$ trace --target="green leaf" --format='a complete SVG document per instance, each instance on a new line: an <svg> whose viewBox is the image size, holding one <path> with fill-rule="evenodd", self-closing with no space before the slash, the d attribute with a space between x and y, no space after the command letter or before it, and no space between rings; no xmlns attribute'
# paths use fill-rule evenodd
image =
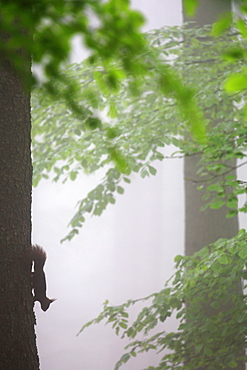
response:
<svg viewBox="0 0 247 370"><path fill-rule="evenodd" d="M198 0L183 0L183 5L185 9L187 15L191 17L193 17L194 16L199 3Z"/></svg>
<svg viewBox="0 0 247 370"><path fill-rule="evenodd" d="M230 210L226 216L226 218L230 218L236 216L238 214L238 210L236 209L234 210Z"/></svg>
<svg viewBox="0 0 247 370"><path fill-rule="evenodd" d="M232 368L236 368L238 365L239 364L235 361L230 361L228 365Z"/></svg>
<svg viewBox="0 0 247 370"><path fill-rule="evenodd" d="M195 347L195 349L196 353L202 352L201 351L203 347L203 343L201 343Z"/></svg>
<svg viewBox="0 0 247 370"><path fill-rule="evenodd" d="M220 17L218 21L215 23L214 23L211 34L216 37L218 37L220 36L231 26L232 22L232 14L230 13L225 13L224 15Z"/></svg>
<svg viewBox="0 0 247 370"><path fill-rule="evenodd" d="M242 37L245 38L247 38L247 29L245 19L241 19L239 18L236 23L236 26L240 32ZM245 6L246 8L246 3Z"/></svg>
<svg viewBox="0 0 247 370"><path fill-rule="evenodd" d="M219 263L225 265L229 263L229 260L227 255L225 254L221 254L223 255L220 255L218 259Z"/></svg>
<svg viewBox="0 0 247 370"><path fill-rule="evenodd" d="M117 117L117 112L116 105L114 103L110 103L108 114L109 117L113 119Z"/></svg>
<svg viewBox="0 0 247 370"><path fill-rule="evenodd" d="M231 49L226 51L223 55L224 59L225 59L230 62L234 62L244 58L245 56L245 50L243 50L239 48L233 48Z"/></svg>
<svg viewBox="0 0 247 370"><path fill-rule="evenodd" d="M108 203L115 204L116 200L111 196L108 196L108 200L110 202Z"/></svg>
<svg viewBox="0 0 247 370"><path fill-rule="evenodd" d="M222 207L225 203L225 201L220 199L217 199L213 201L214 202L210 204L210 208L213 209L218 209Z"/></svg>
<svg viewBox="0 0 247 370"><path fill-rule="evenodd" d="M155 168L150 165L149 164L148 168L151 175L156 175L157 171Z"/></svg>
<svg viewBox="0 0 247 370"><path fill-rule="evenodd" d="M224 86L226 91L229 93L234 93L242 91L246 89L247 87L247 75L242 73L237 73L239 74L234 74L230 75L230 77L226 79L225 86Z"/></svg>
<svg viewBox="0 0 247 370"><path fill-rule="evenodd" d="M140 173L140 175L143 179L144 178L147 176L149 176L149 173L147 169L145 168L143 168Z"/></svg>
<svg viewBox="0 0 247 370"><path fill-rule="evenodd" d="M119 325L121 328L125 329L129 326L124 322L120 322Z"/></svg>
<svg viewBox="0 0 247 370"><path fill-rule="evenodd" d="M183 256L181 255L177 255L176 257L175 255L174 262L179 263L183 258Z"/></svg>
<svg viewBox="0 0 247 370"><path fill-rule="evenodd" d="M70 172L70 176L69 174L71 180L74 181L76 178L78 174L76 171L74 171Z"/></svg>
<svg viewBox="0 0 247 370"><path fill-rule="evenodd" d="M131 180L128 178L124 177L123 180L127 183L131 183Z"/></svg>
<svg viewBox="0 0 247 370"><path fill-rule="evenodd" d="M231 208L235 208L236 210L238 203L238 198L233 196L229 197L229 198L226 203L227 207Z"/></svg>
<svg viewBox="0 0 247 370"><path fill-rule="evenodd" d="M238 253L239 257L244 260L247 258L247 248L242 248Z"/></svg>
<svg viewBox="0 0 247 370"><path fill-rule="evenodd" d="M127 161L120 151L120 150L115 147L110 146L109 148L108 146L108 151L110 154L111 158L115 163L117 168L120 172L125 174L129 174L129 166Z"/></svg>
<svg viewBox="0 0 247 370"><path fill-rule="evenodd" d="M123 194L124 192L124 188L120 187L122 186L117 186L117 191L119 194Z"/></svg>
<svg viewBox="0 0 247 370"><path fill-rule="evenodd" d="M125 354L121 357L121 361L124 363L125 363L130 359L130 355L129 354Z"/></svg>

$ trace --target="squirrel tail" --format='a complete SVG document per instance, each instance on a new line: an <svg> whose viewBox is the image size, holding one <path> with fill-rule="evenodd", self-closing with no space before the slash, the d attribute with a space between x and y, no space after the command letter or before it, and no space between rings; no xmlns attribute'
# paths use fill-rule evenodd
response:
<svg viewBox="0 0 247 370"><path fill-rule="evenodd" d="M46 254L46 253L43 248L37 245L33 245L31 246L31 250L32 260L33 260L35 265L35 269L38 268L43 268L44 265L47 257Z"/></svg>

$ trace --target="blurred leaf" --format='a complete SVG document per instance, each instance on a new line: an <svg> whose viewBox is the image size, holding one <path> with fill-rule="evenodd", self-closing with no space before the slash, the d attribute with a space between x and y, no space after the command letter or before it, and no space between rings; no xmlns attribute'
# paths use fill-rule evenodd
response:
<svg viewBox="0 0 247 370"><path fill-rule="evenodd" d="M216 23L215 22L212 28L212 33L211 31L212 36L218 37L222 35L223 33L227 31L227 29L231 26L232 22L232 14L230 13L226 13L218 19Z"/></svg>
<svg viewBox="0 0 247 370"><path fill-rule="evenodd" d="M225 88L228 93L233 93L241 91L246 89L247 87L247 75L242 73L238 73L240 74L233 74L226 80L225 84Z"/></svg>
<svg viewBox="0 0 247 370"><path fill-rule="evenodd" d="M183 0L183 5L186 13L189 17L193 17L195 14L197 8L199 4L199 1L197 0Z"/></svg>

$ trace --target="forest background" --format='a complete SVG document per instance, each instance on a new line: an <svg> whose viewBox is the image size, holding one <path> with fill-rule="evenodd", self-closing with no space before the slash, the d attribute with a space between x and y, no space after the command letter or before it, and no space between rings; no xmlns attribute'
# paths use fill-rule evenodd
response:
<svg viewBox="0 0 247 370"><path fill-rule="evenodd" d="M198 124L197 116L197 112L193 105L191 100L187 100L189 103L189 107L194 109L189 111L184 108L186 107L182 105L182 108L184 111L185 116L187 113L187 118L189 118L188 113L192 114L193 112L194 116L195 120L194 119L194 126L192 126L192 134L194 134L197 142L200 142L200 145L205 145L205 139L203 131L203 127L196 132L196 128L200 128L200 126L195 124L196 121ZM121 156L119 152L114 149L116 148L109 147L111 149L109 153L110 154L113 161L115 161L118 168L124 171L122 172L128 175L128 173L125 160ZM239 88L239 84L242 83L241 88L242 89L246 88L245 87L244 82L245 82L245 78L244 74L242 74L240 80L235 76L233 76L233 80L229 81L227 88L228 87L229 92L238 92ZM232 178L228 178L227 181L228 181L227 186L233 187L233 185L237 188L239 192L243 192L244 194L244 186L245 186L243 181L236 183L233 184L233 180ZM228 257L228 253L225 257L225 250L223 250L223 255L219 254L218 256L219 260L219 263L222 265L229 264L225 262L229 262ZM233 210L234 215L235 213L236 200L236 196L229 198L226 200L230 202L230 208L234 209ZM177 95L178 100L181 104L182 100L181 98L182 94L187 90L184 90L180 85L180 91L179 88L179 84L175 86L177 86L177 91L179 92ZM92 117L94 118L87 122L90 126L91 124L91 128L95 129L92 125L96 125L96 130L98 125L99 121L97 117ZM240 257L240 262L244 263L245 255L245 253L240 250L235 250L235 253L236 251L238 257ZM78 296L78 293L81 289L81 280L77 280L78 283L76 291L71 289L66 289L74 293L74 295ZM109 135L108 138L114 139L116 133L112 130L111 129L107 129L107 135ZM227 58L231 57L234 57L237 61L242 58L241 54L240 52L237 56L233 53L229 53ZM156 172L155 168L150 165L148 167L148 171L153 176ZM222 191L222 188L220 184L217 184L217 187L212 188L211 190L218 192L218 193ZM75 179L76 175L77 175L76 171L72 171L71 175L70 176L71 179ZM76 107L72 105L72 103L69 99L68 102L71 106L69 107L71 108L76 112ZM122 186L117 186L117 190L120 195L123 191L124 190L120 187ZM47 164L47 160L49 163L49 159L48 157L44 157L44 161L45 167ZM213 208L218 208L221 204L217 203L214 202ZM156 236L159 235L159 231L164 228L161 227L161 228L157 230L156 228L155 232ZM235 367L235 363L233 359L230 363L231 367ZM108 81L111 82L112 87L114 87L114 78L112 79ZM243 148L244 146L244 140L242 140L242 136L240 135L241 141L240 139L240 144L243 144ZM141 173L144 177L147 175L147 171L142 171ZM136 234L136 229L134 224L133 236L137 235ZM146 269L147 265L146 260L145 263L144 267L146 275L147 275L147 273ZM220 248L226 246L222 242L219 244ZM140 227L142 233L143 230L143 223L140 223ZM73 228L74 226L78 220L78 218L74 219L75 222L72 225ZM111 195L109 198L109 203L113 203ZM157 203L160 203L160 197L157 197L156 200ZM239 238L244 240L244 236L242 233L239 237ZM152 253L148 253L148 259L150 262L150 256L152 256ZM149 238L150 241L153 245L154 239ZM65 287L63 283L62 285L63 291L65 291ZM236 153L236 154L239 158L242 154ZM177 259L177 263L180 263L181 259ZM143 208L143 199L141 199L142 205L142 210ZM56 257L56 266L58 267L57 263L58 259ZM149 217L149 222L154 218ZM132 93L135 92L132 85ZM167 91L167 86L166 88L166 93L168 93L172 91ZM128 261L128 269L125 271L129 270L129 259ZM138 216L136 221L139 221L139 214ZM126 229L122 231L125 235ZM46 199L46 193L45 196L41 199ZM115 276L112 280L116 283L115 280ZM53 228L53 224L51 222L51 228ZM70 310L71 308L71 301L69 301L70 305ZM65 266L65 271L68 272L68 271ZM64 277L66 280L66 275L64 273ZM46 234L47 232L50 229L46 229ZM95 274L95 276L98 281L98 276L97 274L97 278ZM99 78L98 82L102 82ZM154 223L155 227L156 227L157 223ZM148 276L152 276L151 272ZM101 87L105 88L104 87L101 83ZM61 263L59 266L61 270ZM198 353L199 352L201 351L197 349ZM242 30L244 30L244 27L242 27ZM115 77L112 74L111 77ZM157 225L161 226L161 223ZM146 235L150 236L150 233ZM131 278L131 281L133 281L133 278ZM99 199L101 198L95 198L97 199L95 200ZM73 266L72 266L72 272L73 270ZM117 288L117 290L119 286L118 284ZM119 255L116 257L119 258ZM60 281L61 284L61 278L59 281ZM239 25L241 26L241 22ZM169 80L167 81L165 82L169 82ZM171 74L170 77L168 78L171 78ZM189 90L186 91L189 92ZM147 241L147 239L144 240ZM147 280L150 281L150 279ZM190 3L192 2L187 2ZM222 22L221 25L222 27ZM237 86L236 84L237 81ZM68 94L67 97L68 99ZM220 253L222 252L221 250ZM61 277L61 272L60 275Z"/></svg>

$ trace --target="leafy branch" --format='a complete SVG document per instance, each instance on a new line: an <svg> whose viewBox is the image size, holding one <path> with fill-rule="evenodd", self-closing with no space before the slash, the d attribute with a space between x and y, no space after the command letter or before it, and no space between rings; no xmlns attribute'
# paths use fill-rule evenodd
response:
<svg viewBox="0 0 247 370"><path fill-rule="evenodd" d="M164 159L163 146L174 144L184 156L201 155L199 174L209 185L221 176L227 177L227 165L232 159L243 157L247 147L244 111L240 104L245 98L245 92L227 94L223 88L224 83L231 73L241 73L243 65L242 58L231 63L222 58L230 44L237 48L245 46L245 41L234 35L229 34L216 40L212 39L210 27L191 29L184 27L164 28L149 32L145 37L149 46L140 54L135 56L141 64L145 59L146 70L134 77L126 73L117 59L106 64L100 59L92 65L90 58L81 64L69 66L63 73L71 81L75 80L82 86L74 91L73 99L78 102L79 107L85 113L76 115L62 102L51 105L49 98L40 89L33 92L33 139L34 181L35 185L43 178L53 175L55 181L75 180L81 170L89 174L104 169L105 173L100 184L89 193L88 197L78 202L77 211L70 223L71 231L63 240L70 239L78 233L88 214L100 215L107 206L115 202L115 195L124 193L123 182L129 183L133 172L138 173L143 177L156 174L155 161ZM243 183L234 181L229 175L227 184L216 192L216 198L212 200L211 206L217 208L226 202L230 206L232 214L236 211L237 193L244 192ZM185 49L183 39L190 40ZM195 75L195 64L198 60L197 71ZM215 122L215 126L211 128L210 121ZM239 210L245 211L247 207L240 207ZM203 63L215 59L214 63ZM196 139L191 138L191 131Z"/></svg>
<svg viewBox="0 0 247 370"><path fill-rule="evenodd" d="M121 334L121 338L128 338L131 342L125 346L126 352L115 365L115 370L119 369L123 365L131 358L135 357L139 354L152 350L164 354L158 366L151 366L147 368L157 370L174 368L178 369L193 370L201 366L206 366L210 369L236 367L239 360L246 357L243 353L243 344L242 337L246 336L247 317L246 312L247 295L236 296L233 289L239 277L246 278L244 271L247 263L247 252L246 248L247 236L246 231L242 230L231 240L221 239L192 256L187 257L175 256L175 274L170 278L161 291L144 298L135 300L129 300L121 305L113 306L107 300L103 306L103 310L98 317L85 324L78 334L82 333L87 327L104 321L113 327L117 336ZM145 304L134 321L129 319L129 307L141 302ZM166 322L173 314L178 321L177 331L167 333ZM184 308L186 303L193 307L192 311ZM220 311L223 304L226 309ZM211 314L207 315L209 307ZM241 338L241 342L236 338Z"/></svg>

